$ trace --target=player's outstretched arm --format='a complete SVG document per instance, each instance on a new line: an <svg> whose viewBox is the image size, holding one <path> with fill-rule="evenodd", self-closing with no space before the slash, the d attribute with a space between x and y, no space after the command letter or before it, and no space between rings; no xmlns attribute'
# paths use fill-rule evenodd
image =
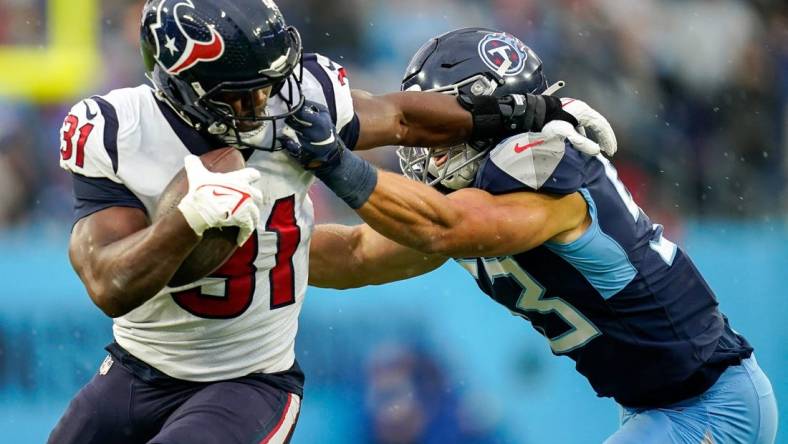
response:
<svg viewBox="0 0 788 444"><path fill-rule="evenodd" d="M303 165L313 170L320 179L362 217L375 230L398 243L425 253L454 257L470 257L504 255L528 250L550 239L565 241L583 230L588 222L587 207L584 199L577 193L559 197L527 192L521 192L495 196L478 189L464 189L446 196L423 184L398 175L378 171L368 163L345 148L342 141L336 136L327 111L319 106L310 104L305 106L289 120L282 143L286 150Z"/></svg>
<svg viewBox="0 0 788 444"><path fill-rule="evenodd" d="M488 96L456 96L432 92L401 92L375 96L360 90L351 91L355 111L359 119L360 134L354 149L365 149L386 145L425 146L447 146L470 140L495 139L530 131L539 131L548 121L559 120L570 122L573 127L581 126L587 129L599 144L588 141L575 147L593 156L601 151L611 156L616 150L616 141L612 128L606 119L583 102L572 99L561 100L552 96L530 95L510 95L499 98Z"/></svg>
<svg viewBox="0 0 788 444"><path fill-rule="evenodd" d="M317 287L343 289L388 283L424 274L437 268L447 260L446 256L426 254L398 244L376 232L366 224L351 226L325 224L316 226L310 246L310 259L309 284Z"/></svg>
<svg viewBox="0 0 788 444"><path fill-rule="evenodd" d="M472 114L460 106L455 96L437 93L404 92L381 95L373 95L363 90L352 90L353 106L359 120L360 134L355 149L360 150L389 145L427 146L455 144L470 138L473 128Z"/></svg>
<svg viewBox="0 0 788 444"><path fill-rule="evenodd" d="M549 240L568 242L579 236L588 225L586 202L579 193L562 196L552 196L539 193L519 192L495 196L481 190L470 188L457 191L446 196L423 184L392 173L379 172L377 184L369 198L357 211L363 220L386 237L425 253L446 255L454 258L509 255L529 250Z"/></svg>

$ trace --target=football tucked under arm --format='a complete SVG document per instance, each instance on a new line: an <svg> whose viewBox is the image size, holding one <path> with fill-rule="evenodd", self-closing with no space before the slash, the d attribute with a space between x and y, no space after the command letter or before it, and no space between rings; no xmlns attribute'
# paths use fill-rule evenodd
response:
<svg viewBox="0 0 788 444"><path fill-rule="evenodd" d="M218 227L203 228L201 240L182 263L168 283L170 287L182 286L203 278L222 266L237 249L241 233L238 226L231 225ZM185 167L176 174L161 194L153 218L154 223L164 216L178 209L183 210L183 198L189 194L190 187ZM200 161L208 171L219 173L227 173L242 170L245 166L244 159L238 150L233 148L223 148L214 150L200 156ZM255 199L235 190L244 184L237 187L220 187L208 191L218 194L225 195L227 199L236 200L242 205L246 199L253 204L249 211L254 220L250 220L247 232L241 241L246 241L259 220L259 209L254 203ZM212 224L204 220L205 216L192 215L201 224Z"/></svg>

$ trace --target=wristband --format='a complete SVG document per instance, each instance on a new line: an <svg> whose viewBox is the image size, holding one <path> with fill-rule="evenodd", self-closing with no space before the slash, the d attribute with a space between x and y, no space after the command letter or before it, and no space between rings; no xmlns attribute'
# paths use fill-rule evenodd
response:
<svg viewBox="0 0 788 444"><path fill-rule="evenodd" d="M353 209L358 209L367 201L374 190L377 183L377 169L368 162L347 149L343 147L338 161L329 166L320 167L314 170L315 175L325 183L333 192Z"/></svg>
<svg viewBox="0 0 788 444"><path fill-rule="evenodd" d="M540 131L547 122L553 120L565 120L577 127L578 122L572 115L563 110L560 99L548 96L529 94L511 94L499 98L494 96L471 96L461 93L458 97L459 104L471 113L473 121L471 140L475 141L490 139L498 139L525 132Z"/></svg>

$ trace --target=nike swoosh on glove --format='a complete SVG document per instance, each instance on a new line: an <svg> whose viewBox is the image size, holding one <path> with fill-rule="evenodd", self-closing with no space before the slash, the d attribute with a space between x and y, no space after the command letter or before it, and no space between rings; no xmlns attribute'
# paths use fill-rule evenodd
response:
<svg viewBox="0 0 788 444"><path fill-rule="evenodd" d="M377 170L370 164L346 148L344 142L338 137L328 109L319 103L306 101L303 107L286 119L286 124L279 141L288 153L300 163L305 169L310 170L330 189L353 209L358 209L366 202L377 184Z"/></svg>
<svg viewBox="0 0 788 444"><path fill-rule="evenodd" d="M187 222L197 235L201 236L206 229L213 228L235 226L239 227L239 233L236 241L239 246L243 245L260 222L260 206L263 200L262 193L254 184L260 179L260 172L250 167L227 173L215 173L207 170L200 159L193 155L187 155L184 160L189 186L189 190L178 205Z"/></svg>

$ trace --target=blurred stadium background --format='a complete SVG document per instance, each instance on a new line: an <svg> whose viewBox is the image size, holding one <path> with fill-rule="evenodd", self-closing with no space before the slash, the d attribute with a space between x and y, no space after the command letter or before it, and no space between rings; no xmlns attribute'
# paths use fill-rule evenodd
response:
<svg viewBox="0 0 788 444"><path fill-rule="evenodd" d="M493 26L517 35L542 55L549 79L569 82L562 94L583 99L610 118L621 145L614 161L640 205L688 250L709 280L733 326L749 338L783 405L788 401L788 311L784 277L788 261L788 4L783 0L639 0L429 0L279 0L284 16L301 31L307 51L318 51L346 65L354 87L381 93L398 89L400 77L412 53L431 36L461 26ZM596 398L567 358L553 359L543 339L522 321L486 299L467 275L452 263L428 276L393 285L344 292L312 291L305 304L297 346L299 359L307 374L307 394L294 443L581 443L601 441L617 427L618 410L611 400ZM137 41L140 0L0 0L0 275L0 442L42 443L72 395L95 372L104 355L102 348L111 338L110 323L90 302L68 263L66 249L72 206L69 177L58 169L59 128L69 106L82 97L144 82ZM355 222L352 216L318 185L313 191L319 221ZM393 150L384 148L370 154L380 165L395 167ZM788 442L788 430L780 431L777 442Z"/></svg>

